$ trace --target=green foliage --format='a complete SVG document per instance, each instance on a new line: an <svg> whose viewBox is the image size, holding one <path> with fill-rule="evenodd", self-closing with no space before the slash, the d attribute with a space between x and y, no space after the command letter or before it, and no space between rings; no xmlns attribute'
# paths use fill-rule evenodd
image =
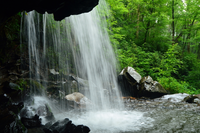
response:
<svg viewBox="0 0 200 133"><path fill-rule="evenodd" d="M0 51L0 65L5 63L12 58L13 55L19 54L20 46L19 48L19 43L20 25L20 21L21 19L19 13L11 17L6 21L5 20L4 24L1 24L0 29L0 42L1 46Z"/></svg>
<svg viewBox="0 0 200 133"><path fill-rule="evenodd" d="M133 67L138 72L143 76L150 75L155 80L160 80L164 86L174 93L176 92L199 93L200 87L200 43L199 45L200 37L200 14L199 7L200 1L196 0L191 1L191 0L138 0L107 0L110 6L110 13L108 18L109 27L108 29L111 41L116 52L121 68L129 66ZM174 6L171 2L174 1ZM120 72L120 67L117 72ZM175 34L173 36L173 29ZM174 9L172 11L172 5ZM172 16L174 13L174 19ZM174 20L174 26L172 23Z"/></svg>
<svg viewBox="0 0 200 133"><path fill-rule="evenodd" d="M33 86L40 90L44 90L45 88L42 84L35 80L31 79L30 80L30 86Z"/></svg>
<svg viewBox="0 0 200 133"><path fill-rule="evenodd" d="M16 83L19 85L17 89L21 90L22 92L26 87L27 89L27 85L29 85L26 83L28 82L23 79L19 79Z"/></svg>
<svg viewBox="0 0 200 133"><path fill-rule="evenodd" d="M194 88L188 83L184 81L182 81L178 82L175 78L171 77L161 77L163 78L159 78L158 80L166 90L171 92L172 93L181 93L196 94L200 94L200 90L198 90Z"/></svg>
<svg viewBox="0 0 200 133"><path fill-rule="evenodd" d="M165 52L161 61L160 66L160 67L156 69L160 72L159 73L158 75L162 77L162 76L167 77L171 77L171 73L175 73L176 74L178 73L178 69L182 67L183 66L181 66L183 62L180 59L181 55L180 51L181 53L181 51L180 47L176 44L174 45L170 45L170 46L167 52Z"/></svg>

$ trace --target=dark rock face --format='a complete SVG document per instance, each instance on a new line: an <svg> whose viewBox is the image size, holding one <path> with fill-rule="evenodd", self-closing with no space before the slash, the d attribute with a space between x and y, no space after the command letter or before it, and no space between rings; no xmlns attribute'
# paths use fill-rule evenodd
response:
<svg viewBox="0 0 200 133"><path fill-rule="evenodd" d="M22 108L23 108L24 104L22 102L18 103L13 103L9 97L5 94L4 95L0 95L0 122L1 120L0 128L0 132L3 133L11 133L9 132L18 133L23 133L27 132L27 130L21 123L17 116L17 115Z"/></svg>
<svg viewBox="0 0 200 133"><path fill-rule="evenodd" d="M23 0L8 0L6 1L2 1L0 5L0 24L2 23L10 17L21 11L30 11L35 10L40 13L44 14L46 12L54 14L54 16L55 20L59 20L59 21L69 16L91 11L98 3L98 0L54 0L50 1L46 0Z"/></svg>
<svg viewBox="0 0 200 133"><path fill-rule="evenodd" d="M65 120L55 122L52 126L51 123L47 123L45 126L47 127L42 130L46 133L89 133L90 131L90 130L87 126L81 125L79 125L77 126L72 123L72 121L71 121L67 118L63 119Z"/></svg>
<svg viewBox="0 0 200 133"><path fill-rule="evenodd" d="M21 121L25 127L30 128L43 126L41 124L41 120L38 115L36 115L30 118L27 118L23 117L22 116Z"/></svg>

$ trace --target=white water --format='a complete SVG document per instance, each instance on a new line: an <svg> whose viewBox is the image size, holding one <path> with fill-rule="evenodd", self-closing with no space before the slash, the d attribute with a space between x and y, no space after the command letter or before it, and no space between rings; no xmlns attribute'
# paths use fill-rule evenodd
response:
<svg viewBox="0 0 200 133"><path fill-rule="evenodd" d="M73 34L67 35L70 40L70 44L78 45L80 51L78 52L73 47L74 58L77 70L77 74L81 77L88 80L89 84L89 91L85 91L85 95L89 96L92 102L100 108L105 109L109 108L113 106L110 100L111 98L115 98L115 101L118 101L118 106L116 103L117 108L121 108L120 97L116 81L116 61L114 53L112 47L110 43L109 37L105 28L106 26L106 21L105 16L101 15L96 8L89 13L82 14L77 16L72 16L66 19L71 25L71 29ZM105 2L101 1L98 7L100 11L104 10L105 12L107 6ZM108 94L109 95L105 95L105 89ZM112 94L112 97L107 96ZM73 35L73 40L72 38Z"/></svg>
<svg viewBox="0 0 200 133"><path fill-rule="evenodd" d="M113 109L102 110L96 111L78 112L74 110L69 111L65 111L61 110L55 106L56 104L44 97L35 96L34 98L35 104L31 107L35 109L36 109L41 106L44 106L46 103L52 110L56 120L61 120L65 118L69 118L74 124L79 125L86 125L90 128L91 132L92 133L113 133L132 132L138 131L142 129L154 127L153 126L154 119L147 117L144 116L145 112L133 111L129 111ZM41 117L43 121L42 122L44 125L47 121L42 117Z"/></svg>
<svg viewBox="0 0 200 133"><path fill-rule="evenodd" d="M36 107L40 104L47 103L51 108L55 116L56 120L67 118L71 119L76 124L83 124L89 126L93 133L101 132L104 133L111 133L124 132L128 131L133 132L145 128L151 127L151 123L153 119L145 117L143 112L129 111L124 111L122 102L120 99L120 93L116 81L116 60L106 29L105 31L106 21L106 17L98 12L96 7L92 12L70 17L60 22L54 22L52 15L46 14L42 16L34 12L29 12L24 18L22 33L25 39L21 42L25 42L29 44L29 65L31 73L29 77L38 81L49 79L50 80L47 69L57 68L57 71L61 71L67 74L75 73L80 77L88 81L88 88L84 88L84 93L92 102L95 106L95 108L88 106L86 111L77 113L68 111L55 107L56 104L44 97L35 97L35 105L32 107ZM101 0L99 7L99 11L106 11L107 7L105 2ZM57 77L57 81L61 81L63 77ZM34 94L38 86L32 88ZM44 83L42 83L43 86L48 86ZM76 71L72 70L75 66ZM63 91L65 88L61 88Z"/></svg>
<svg viewBox="0 0 200 133"><path fill-rule="evenodd" d="M90 99L95 106L96 109L121 108L123 105L120 99L120 95L116 81L117 76L116 73L116 61L115 57L106 29L106 16L101 12L101 16L99 11L106 11L107 7L105 1L101 1L99 6L89 13L82 14L80 15L72 16L60 22L55 22L52 15L46 14L42 16L35 12L31 12L24 14L24 18L22 28L22 33L23 39L22 43L28 43L29 57L29 62L30 78L40 82L44 80L52 80L48 73L48 69L56 69L66 74L75 73L79 77L83 79L88 81L88 87L83 88L82 92ZM31 88L34 95L35 94L38 86L35 86ZM57 77L57 81L62 81L62 77ZM45 88L48 85L43 82L42 84ZM90 106L88 106L88 110L94 109ZM65 88L61 88L61 90L65 90ZM113 105L112 101L116 101ZM74 67L76 70L74 71Z"/></svg>

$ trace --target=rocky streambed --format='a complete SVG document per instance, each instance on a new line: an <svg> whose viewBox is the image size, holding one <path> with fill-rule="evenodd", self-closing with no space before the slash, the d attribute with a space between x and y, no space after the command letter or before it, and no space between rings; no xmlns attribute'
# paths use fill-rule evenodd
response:
<svg viewBox="0 0 200 133"><path fill-rule="evenodd" d="M160 98L152 99L135 99L130 97L125 99L124 98L125 105L127 110L131 110L144 112L144 116L147 118L151 118L154 120L150 122L146 121L148 124L152 124L152 126L147 128L142 128L138 131L134 131L134 133L186 133L199 133L200 131L200 100L195 98L194 102L196 103L188 103L184 101L184 98L188 96L188 94L183 94L179 93L181 94L166 95ZM140 124L145 124L145 121L142 123ZM133 133L131 132L124 132L127 133Z"/></svg>

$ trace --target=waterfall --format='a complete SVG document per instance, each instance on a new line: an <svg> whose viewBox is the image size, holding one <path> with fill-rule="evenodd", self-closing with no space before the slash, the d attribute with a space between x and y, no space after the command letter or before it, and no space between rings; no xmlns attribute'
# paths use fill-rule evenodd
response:
<svg viewBox="0 0 200 133"><path fill-rule="evenodd" d="M78 45L79 50L78 52L73 47L74 60L76 65L77 75L83 78L88 80L89 88L88 86L89 91L85 90L85 94L90 97L91 101L96 105L104 109L109 108L113 105L111 102L112 98L119 102L119 93L116 81L116 59L112 47L110 43L109 37L105 28L106 26L106 17L101 14L101 16L98 11L106 10L106 3L102 1L98 7L99 10L95 9L92 12L76 16L72 16L66 19L71 25L71 33L68 37L71 45L73 46Z"/></svg>
<svg viewBox="0 0 200 133"><path fill-rule="evenodd" d="M101 1L98 7L89 13L81 14L82 15L71 16L60 22L54 21L53 16L48 14L43 15L39 14L34 11L23 14L23 22L21 28L22 39L21 43L28 43L28 44L30 79L41 83L43 87L46 88L47 84L46 80L51 80L51 76L47 70L53 69L59 73L71 74L76 74L78 82L82 79L87 82L87 87L79 87L79 91L85 95L91 101L92 105L87 106L87 109L100 109L119 108L123 106L120 99L120 95L116 81L116 60L109 38L108 34L106 30L106 17L102 11L106 12L107 8L105 1ZM36 85L32 87L32 94L35 95L38 91L38 86ZM58 75L56 78L57 82L63 81L63 76ZM64 85L59 89L64 92L66 89ZM45 89L42 90L42 95L45 95Z"/></svg>

